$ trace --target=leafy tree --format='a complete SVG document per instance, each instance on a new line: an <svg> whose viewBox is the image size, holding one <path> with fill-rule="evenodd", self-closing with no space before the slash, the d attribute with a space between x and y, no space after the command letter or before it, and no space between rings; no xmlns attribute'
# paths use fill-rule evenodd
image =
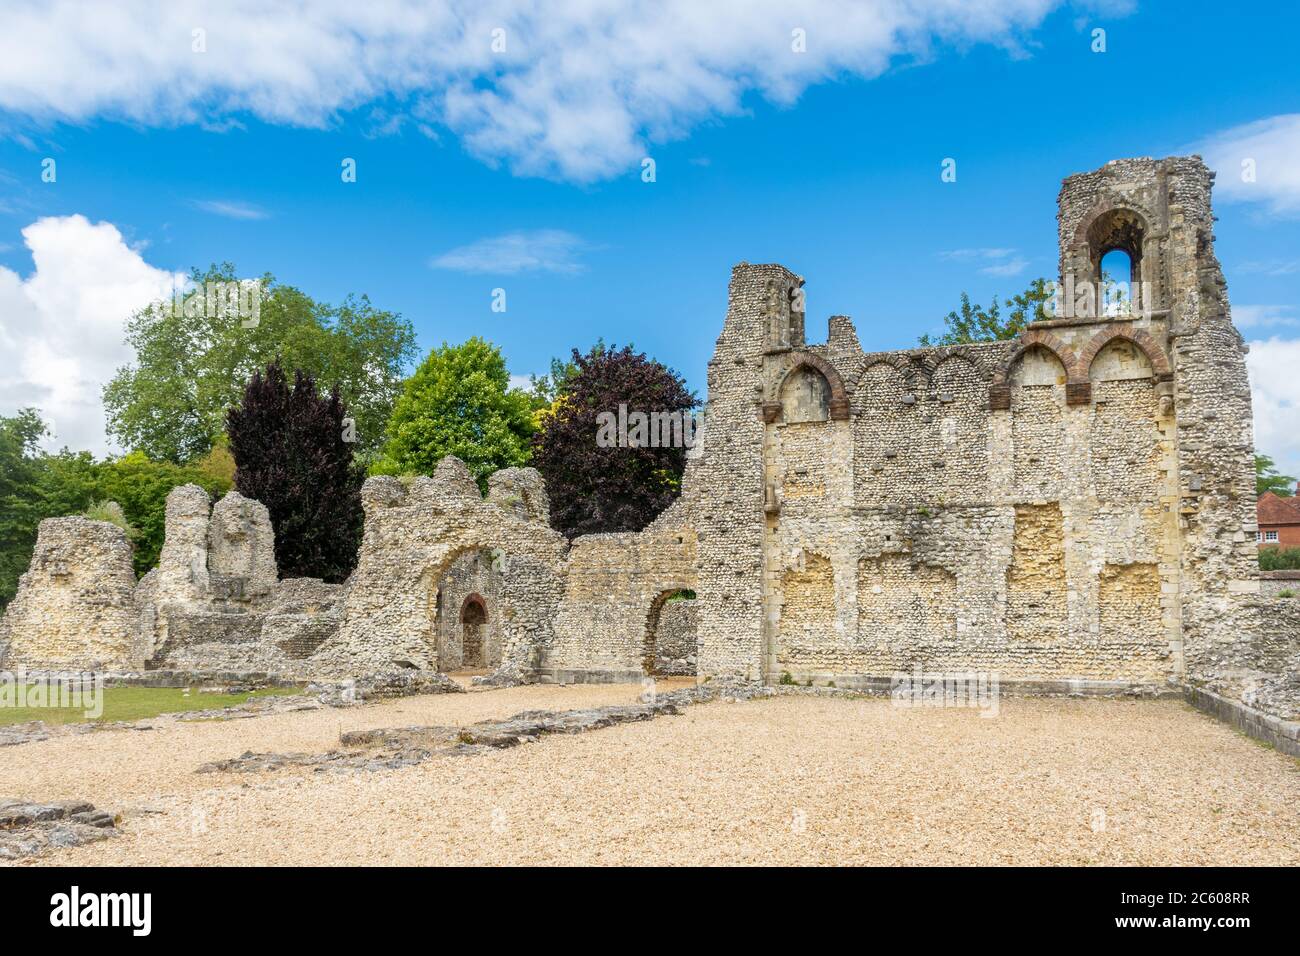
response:
<svg viewBox="0 0 1300 956"><path fill-rule="evenodd" d="M140 576L156 565L165 539L166 498L174 488L187 484L198 484L214 497L219 497L232 487L232 480L211 474L196 466L179 466L171 462L152 461L142 452L136 451L115 460L102 463L95 467L94 494L97 498L115 502L120 506L129 525L135 532L134 567Z"/></svg>
<svg viewBox="0 0 1300 956"><path fill-rule="evenodd" d="M41 471L37 455L39 443L48 430L35 409L27 408L10 417L0 417L0 608L9 602L15 593L18 579L27 569L35 541L37 524L42 517L38 487Z"/></svg>
<svg viewBox="0 0 1300 956"><path fill-rule="evenodd" d="M288 367L300 368L327 387L336 387L355 418L358 451L373 450L382 443L384 426L401 385L402 370L415 356L415 335L410 323L396 314L373 308L366 297L349 297L336 307L317 302L301 291L266 276L260 280L260 306L256 323L236 315L209 316L204 308L173 308L172 302L156 303L133 315L127 322L127 341L136 351L136 363L119 369L104 391L109 430L125 447L142 450L152 459L184 463L207 453L222 430L226 410L237 402L248 378L278 356ZM234 265L227 263L190 276L201 288L186 297L185 304L202 304L206 282L237 282Z"/></svg>
<svg viewBox="0 0 1300 956"><path fill-rule="evenodd" d="M298 369L291 389L279 362L272 362L263 373L256 371L244 390L241 405L228 411L226 428L236 465L235 482L238 492L267 506L274 527L276 557L282 577L317 577L333 582L343 581L355 567L363 522L359 491L364 473L354 462L351 444L346 440L345 421L347 413L337 385L324 397L311 376Z"/></svg>
<svg viewBox="0 0 1300 956"><path fill-rule="evenodd" d="M509 386L509 375L500 350L477 336L456 347L445 344L432 351L406 383L402 394L397 400L387 428L389 439L382 456L370 469L375 474L431 474L445 455L461 457L483 489L488 475L500 468L528 464L529 438L533 432L530 396Z"/></svg>
<svg viewBox="0 0 1300 956"><path fill-rule="evenodd" d="M530 375L530 386L527 392L533 410L532 417L535 433L544 427L546 419L555 412L564 395L568 382L579 370L574 362L552 357L550 364L550 372L541 376ZM603 354L606 348L603 338L599 338L593 347L592 354Z"/></svg>
<svg viewBox="0 0 1300 956"><path fill-rule="evenodd" d="M573 363L578 370L567 380L562 394L533 441L533 463L546 479L553 525L566 535L641 530L677 497L686 460L684 447L602 447L596 443L601 412L617 414L620 404L626 405L629 412L690 412L698 403L679 374L627 346L621 349L598 346L584 356L573 350Z"/></svg>
<svg viewBox="0 0 1300 956"><path fill-rule="evenodd" d="M1030 323L1050 319L1046 305L1053 297L1052 288L1044 278L1032 280L1028 288L999 305L998 296L994 295L988 308L972 302L966 292L962 292L960 310L951 312L943 319L948 330L936 340L927 334L920 337L919 343L926 347L997 341L1016 338ZM1004 306L1008 311L1005 319L1002 314Z"/></svg>
<svg viewBox="0 0 1300 956"><path fill-rule="evenodd" d="M1274 546L1259 549L1259 562L1262 570L1300 570L1300 547L1281 548Z"/></svg>
<svg viewBox="0 0 1300 956"><path fill-rule="evenodd" d="M1292 496L1297 481L1295 477L1278 473L1274 460L1269 456L1258 453L1254 455L1257 490L1257 496L1261 496L1270 491L1282 498Z"/></svg>
<svg viewBox="0 0 1300 956"><path fill-rule="evenodd" d="M12 417L0 417L0 607L13 597L19 576L28 569L39 523L46 518L82 514L97 516L107 513L99 506L116 501L126 524L133 531L134 567L139 575L156 565L165 535L165 506L167 494L177 486L195 482L217 496L231 488L231 482L198 469L151 461L139 451L117 459L98 461L88 452L62 451L53 455L40 450L38 442L48 432L36 409L25 409Z"/></svg>

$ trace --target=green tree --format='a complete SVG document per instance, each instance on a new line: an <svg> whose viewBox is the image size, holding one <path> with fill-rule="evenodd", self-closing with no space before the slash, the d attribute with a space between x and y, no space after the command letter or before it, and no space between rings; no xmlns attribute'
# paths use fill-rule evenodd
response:
<svg viewBox="0 0 1300 956"><path fill-rule="evenodd" d="M28 567L41 514L38 487L41 470L38 456L38 444L48 431L35 409L21 409L15 416L0 417L0 607L4 606L14 595L19 577Z"/></svg>
<svg viewBox="0 0 1300 956"><path fill-rule="evenodd" d="M128 524L133 528L134 566L138 575L155 566L164 540L166 497L173 487L196 482L215 496L231 488L230 481L199 468L152 461L139 451L116 459L97 460L88 452L62 451L54 455L40 450L39 443L48 431L36 410L26 408L13 417L0 417L0 608L14 596L19 576L29 568L39 523L45 518L84 514L109 501L118 503Z"/></svg>
<svg viewBox="0 0 1300 956"><path fill-rule="evenodd" d="M137 575L142 575L157 564L165 536L165 512L167 495L176 487L193 483L205 488L214 499L226 493L232 486L230 481L206 472L198 466L179 466L171 462L152 461L142 452L136 451L117 459L101 463L96 469L94 492L97 499L115 501L120 505L128 522L136 530L134 564Z"/></svg>
<svg viewBox="0 0 1300 956"><path fill-rule="evenodd" d="M972 302L966 292L962 291L960 310L951 312L943 319L948 331L935 340L928 334L920 336L919 342L923 347L943 346L1012 339L1019 335L1029 324L1051 318L1046 308L1053 296L1052 288L1044 278L1037 278L1023 292L1000 303L995 293L988 308ZM1008 311L1004 319L1001 311L1005 307Z"/></svg>
<svg viewBox="0 0 1300 956"><path fill-rule="evenodd" d="M524 391L509 388L509 376L500 349L475 336L459 346L445 344L433 350L405 384L388 424L388 441L381 457L371 467L372 474L431 474L442 457L453 454L464 461L483 488L488 475L500 468L528 464L529 439L533 432L530 398Z"/></svg>
<svg viewBox="0 0 1300 956"><path fill-rule="evenodd" d="M1270 491L1282 498L1292 496L1297 481L1295 477L1278 473L1274 460L1269 456L1258 453L1254 455L1257 490L1257 496L1261 496Z"/></svg>
<svg viewBox="0 0 1300 956"><path fill-rule="evenodd" d="M141 450L151 459L181 464L206 454L222 431L226 412L240 400L246 381L275 359L309 373L326 389L336 386L355 419L358 452L374 451L383 443L383 429L400 388L403 370L415 356L415 335L410 323L394 313L375 309L366 297L347 297L339 307L320 303L292 286L280 285L269 275L260 279L260 305L256 322L233 314L210 316L204 308L185 307L177 311L171 302L155 303L132 316L127 323L127 341L136 351L136 363L119 369L104 391L109 433L126 447ZM201 305L204 284L237 282L234 265L227 263L190 276L201 288L185 298L186 306Z"/></svg>

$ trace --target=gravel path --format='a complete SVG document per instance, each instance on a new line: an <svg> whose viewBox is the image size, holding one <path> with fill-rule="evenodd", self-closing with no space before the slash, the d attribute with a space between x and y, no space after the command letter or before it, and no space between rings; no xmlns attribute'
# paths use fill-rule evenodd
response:
<svg viewBox="0 0 1300 956"><path fill-rule="evenodd" d="M157 722L157 731L107 731L0 750L0 791L41 798L78 797L125 810L124 837L37 860L68 865L131 864L775 863L1042 864L1300 864L1300 762L1265 748L1176 701L1002 700L999 718L982 718L970 710L896 709L886 701L796 697L692 706L683 715L564 737L484 755L444 758L401 770L355 773L194 774L198 764L249 750L323 750L335 745L340 730L422 723L466 723L532 708L563 709L632 701L639 686L515 688L218 723Z"/></svg>

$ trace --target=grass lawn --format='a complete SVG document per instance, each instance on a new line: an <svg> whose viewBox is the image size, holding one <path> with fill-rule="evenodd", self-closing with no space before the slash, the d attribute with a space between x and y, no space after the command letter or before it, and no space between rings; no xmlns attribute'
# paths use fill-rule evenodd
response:
<svg viewBox="0 0 1300 956"><path fill-rule="evenodd" d="M110 687L102 690L103 714L95 719L102 722L139 720L167 713L218 709L243 703L254 698L300 694L298 687L260 689L249 693L227 694L212 694L178 688ZM0 726L39 720L51 725L87 721L83 708L23 707L7 706L0 702ZM47 692L52 698L58 691L53 689Z"/></svg>

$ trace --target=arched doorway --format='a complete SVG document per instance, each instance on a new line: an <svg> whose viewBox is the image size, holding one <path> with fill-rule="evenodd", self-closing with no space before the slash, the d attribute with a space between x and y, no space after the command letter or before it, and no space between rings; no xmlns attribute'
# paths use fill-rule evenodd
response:
<svg viewBox="0 0 1300 956"><path fill-rule="evenodd" d="M461 610L460 619L462 642L462 666L468 668L480 668L485 666L484 651L488 616L483 598L477 594L471 594L465 600Z"/></svg>
<svg viewBox="0 0 1300 956"><path fill-rule="evenodd" d="M696 593L692 590L677 588L661 592L653 601L648 612L643 647L643 671L648 676L688 676L696 673L697 642L695 608Z"/></svg>

